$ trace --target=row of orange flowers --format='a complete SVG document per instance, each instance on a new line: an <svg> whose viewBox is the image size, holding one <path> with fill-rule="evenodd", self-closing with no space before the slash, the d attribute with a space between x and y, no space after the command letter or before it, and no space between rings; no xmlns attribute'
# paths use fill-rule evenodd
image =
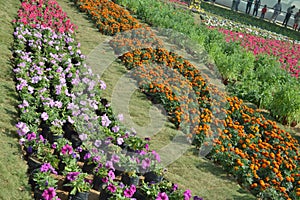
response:
<svg viewBox="0 0 300 200"><path fill-rule="evenodd" d="M276 199L297 199L300 195L300 169L299 144L291 135L278 127L275 122L266 119L259 113L242 104L242 100L235 98L227 98L228 106L225 110L226 114L226 118L223 122L224 128L218 131L219 136L215 141L215 146L210 156L227 170L236 176L240 183L251 190L255 194L263 198ZM197 145L201 145L205 137L211 135L210 125L213 117L211 107L210 89L198 70L190 63L179 56L164 49L159 48L155 49L144 47L140 41L135 38L131 38L126 36L124 41L121 36L112 45L118 54L125 53L120 58L125 65L130 69L134 69L134 77L139 80L139 83L142 90L152 95L159 96L159 100L165 99L165 104L170 106L174 116L175 123L180 124L182 119L198 123L195 130L188 130L195 134L194 136ZM180 101L191 103L186 97L186 93L181 96L173 85L177 81L186 86L178 90L191 87L196 97L197 109L187 109L188 113L196 113L197 118L187 118L180 106ZM165 75L165 70L162 66L168 66L168 73L171 69L175 77L170 77ZM129 47L129 52L123 51L125 46ZM155 36L151 34L152 42L156 41ZM145 37L141 37L140 40L145 40ZM213 92L219 92L215 89Z"/></svg>
<svg viewBox="0 0 300 200"><path fill-rule="evenodd" d="M119 32L141 27L137 19L133 18L128 11L122 8L118 5L109 0L75 0L76 4L81 11L88 13L91 18L96 24L99 31L107 35L113 35Z"/></svg>

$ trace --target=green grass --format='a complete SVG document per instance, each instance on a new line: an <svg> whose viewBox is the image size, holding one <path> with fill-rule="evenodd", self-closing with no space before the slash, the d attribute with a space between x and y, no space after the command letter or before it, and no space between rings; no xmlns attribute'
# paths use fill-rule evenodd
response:
<svg viewBox="0 0 300 200"><path fill-rule="evenodd" d="M15 16L20 5L20 1L11 0L3 1L5 0L0 0L0 22L1 26L0 31L0 105L0 177L0 199L7 200L21 200L31 199L30 188L28 185L28 179L26 174L27 166L25 161L21 157L21 151L19 146L15 127L14 126L17 120L17 113L16 109L17 101L17 96L13 79L12 68L10 64L11 53L10 48L13 41L13 27L11 23Z"/></svg>
<svg viewBox="0 0 300 200"><path fill-rule="evenodd" d="M119 64L106 50L107 46L100 48L107 37L102 35L93 28L90 21L71 4L66 0L57 0L71 19L79 28L76 37L81 44L82 52L88 55L88 64L91 64L94 72L97 71L97 67L104 69L104 73L101 79L105 81L107 85L107 89L103 92L103 96L112 102L112 106L117 111L125 111L125 122L130 128L132 123L136 125L138 134L143 137L148 135L152 136L151 147L161 153L162 157L167 156L175 152L162 152L163 148L169 144L174 145L180 145L173 141L175 136L180 134L170 122L166 121L166 116L162 115L160 110L152 106L152 104L145 95L137 90L132 89L134 82L128 76L128 72L123 65ZM194 194L204 197L206 199L248 199L255 199L253 196L244 190L230 177L219 167L199 157L192 152L192 148L188 147L189 150L185 153L177 160L168 166L168 170L166 177L170 180L177 183L183 188L190 188ZM156 126L156 131L147 133L139 132L139 130L154 130L148 127ZM105 56L97 57L97 51L101 54L107 53L106 58ZM156 123L159 119L159 123L164 122L162 126ZM126 101L121 101L125 99L130 98Z"/></svg>

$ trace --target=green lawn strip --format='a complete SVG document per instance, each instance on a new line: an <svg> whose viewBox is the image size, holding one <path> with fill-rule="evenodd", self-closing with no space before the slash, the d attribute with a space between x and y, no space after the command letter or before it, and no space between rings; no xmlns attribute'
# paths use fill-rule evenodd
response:
<svg viewBox="0 0 300 200"><path fill-rule="evenodd" d="M182 187L186 189L191 188L193 194L205 197L205 199L255 199L252 195L246 192L233 180L226 177L226 172L219 167L194 155L194 154L188 152L169 166L168 167L168 171L166 175L168 179L179 184ZM78 24L78 30L76 34L77 41L81 43L82 52L88 56L88 64L93 53L97 46L101 46L101 44L107 37L102 35L94 28L90 25L92 22L88 20L83 13L79 13L72 3L66 0L58 0L58 2L63 9L77 26ZM130 97L130 102L128 106L128 113L130 113L131 121L141 127L146 127L152 121L151 116L149 116L149 111L152 105L145 95L137 90L135 90ZM123 65L119 64L116 60L111 60L110 66L106 66L105 70L101 79L106 82L107 88L103 93L103 97L111 101L112 100L112 105L115 109L114 100L116 99L112 94L116 92L119 89L117 85L121 79L127 81L132 82L127 75L128 72ZM167 121L161 129L151 137L151 147L159 151L163 147L170 143L178 132L171 123ZM102 53L105 53L104 49ZM92 64L97 64L97 62Z"/></svg>
<svg viewBox="0 0 300 200"><path fill-rule="evenodd" d="M14 31L11 22L17 14L17 11L20 5L20 1L11 0L3 1L5 0L0 0L0 22L1 26L0 31L0 105L0 177L0 199L11 200L24 200L31 199L30 188L28 184L28 178L26 174L27 166L26 162L22 159L21 152L17 137L16 130L14 126L17 120L17 113L16 109L17 101L17 95L15 91L15 85L13 80L12 67L10 63L10 58L12 57L10 49L13 41L13 33Z"/></svg>

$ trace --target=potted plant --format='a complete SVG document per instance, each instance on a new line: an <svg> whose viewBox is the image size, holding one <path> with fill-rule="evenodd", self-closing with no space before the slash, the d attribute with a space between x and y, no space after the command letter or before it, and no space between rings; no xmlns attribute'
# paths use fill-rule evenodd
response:
<svg viewBox="0 0 300 200"><path fill-rule="evenodd" d="M49 188L56 188L57 184L58 181L54 178L53 174L57 174L57 173L50 163L43 163L39 169L35 170L32 176L33 181L34 195L35 199L40 199L44 192L42 192L46 190Z"/></svg>
<svg viewBox="0 0 300 200"><path fill-rule="evenodd" d="M110 182L105 189L101 191L100 195L99 200L113 199L124 200L129 200L133 198L136 191L136 186L134 185L130 185L126 186L121 182L112 181L114 182Z"/></svg>
<svg viewBox="0 0 300 200"><path fill-rule="evenodd" d="M74 171L76 172L70 172L66 175L66 179L70 182L64 185L66 186L70 186L72 189L70 193L69 194L69 200L88 200L89 192L91 188L91 184L89 179L87 179L88 174L87 173L83 173L79 171Z"/></svg>

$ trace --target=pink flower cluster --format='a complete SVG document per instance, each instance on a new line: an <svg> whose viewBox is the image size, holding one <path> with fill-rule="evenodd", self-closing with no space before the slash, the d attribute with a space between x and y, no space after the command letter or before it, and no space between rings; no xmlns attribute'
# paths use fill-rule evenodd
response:
<svg viewBox="0 0 300 200"><path fill-rule="evenodd" d="M63 33L66 32L73 32L76 27L67 17L66 13L62 11L62 9L55 0L24 0L21 5L21 7L18 12L18 18L17 22L20 22L26 25L28 24L32 26L34 28L39 24L44 27L49 27L57 32Z"/></svg>
<svg viewBox="0 0 300 200"><path fill-rule="evenodd" d="M294 44L290 42L271 39L267 39L249 34L241 33L228 30L224 29L219 29L220 32L226 35L226 42L234 41L238 41L242 43L240 44L248 50L254 52L254 55L261 54L266 54L278 57L278 59L281 63L283 68L289 72L292 76L299 77L300 73L300 66L298 63L300 60L300 44Z"/></svg>

